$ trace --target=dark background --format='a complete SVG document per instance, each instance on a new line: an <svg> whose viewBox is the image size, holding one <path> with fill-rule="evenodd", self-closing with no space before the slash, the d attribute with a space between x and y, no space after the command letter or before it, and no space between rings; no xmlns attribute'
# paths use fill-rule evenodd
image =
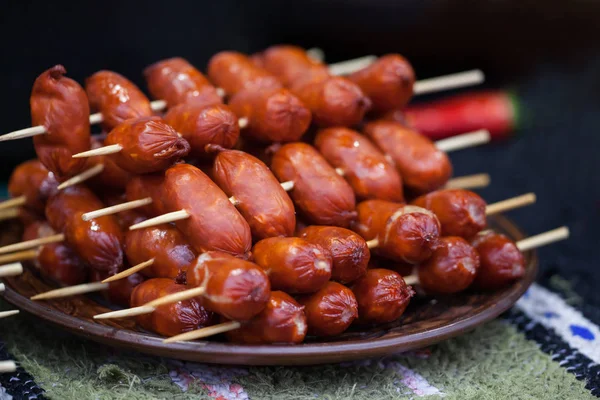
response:
<svg viewBox="0 0 600 400"><path fill-rule="evenodd" d="M141 71L148 64L166 57L181 55L203 70L211 55L221 50L232 49L250 53L280 42L323 49L329 62L370 54L398 52L410 58L420 78L480 67L486 74L488 87L514 87L520 97L528 121L510 142L463 151L452 155L457 175L485 172L492 174L492 185L481 193L491 202L529 191L536 191L539 200L537 205L510 214L526 232L533 234L566 224L572 229L572 240L542 249L542 282L556 272L574 282L576 291L585 297L584 310L587 316L600 323L600 297L595 289L600 280L598 225L600 221L600 47L600 1L442 1L309 0L301 1L119 1L87 2L2 1L0 17L0 75L2 122L1 133L30 126L28 100L32 82L41 71L57 63L65 64L69 75L80 82L98 69L110 69L120 72L144 88ZM0 144L0 172L5 181L16 163L33 156L31 139Z"/></svg>

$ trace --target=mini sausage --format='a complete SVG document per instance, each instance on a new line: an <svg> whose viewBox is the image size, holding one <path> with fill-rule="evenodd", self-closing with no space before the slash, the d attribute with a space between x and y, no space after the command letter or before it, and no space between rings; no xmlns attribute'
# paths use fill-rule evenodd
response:
<svg viewBox="0 0 600 400"><path fill-rule="evenodd" d="M424 136L396 122L380 120L365 125L363 132L372 139L379 148L390 157L398 170L406 186L418 194L426 193L440 188L445 185L452 175L452 166L447 155L435 147L434 143Z"/></svg>
<svg viewBox="0 0 600 400"><path fill-rule="evenodd" d="M208 151L218 153L214 162L211 176L227 196L234 196L236 203L236 207L249 224L254 240L259 240L270 237L293 235L296 222L294 206L290 198L268 167L258 159L244 152L232 150L227 150L217 145L208 145Z"/></svg>
<svg viewBox="0 0 600 400"><path fill-rule="evenodd" d="M367 138L355 131L345 128L339 127L325 129L318 132L314 142L315 146L327 161L335 168L340 168L344 173L344 177L352 187L358 199L378 199L399 202L404 201L402 179L395 168L376 147Z"/></svg>
<svg viewBox="0 0 600 400"><path fill-rule="evenodd" d="M63 180L79 173L85 168L86 164L85 160L72 158L72 155L88 150L90 146L90 128L89 119L90 111L86 94L82 87L75 81L64 76L66 69L61 65L56 65L40 75L34 83L30 99L32 126L42 125L48 130L46 134L34 136L33 140L36 153L42 164L53 173L58 180Z"/></svg>
<svg viewBox="0 0 600 400"><path fill-rule="evenodd" d="M263 239L254 245L253 250L254 261L265 270L269 277L272 287L276 290L282 290L288 293L311 293L320 289L331 277L331 255L319 245L313 244L303 239L294 237L286 238L279 237Z"/></svg>
<svg viewBox="0 0 600 400"><path fill-rule="evenodd" d="M372 102L372 111L378 114L397 109L402 109L407 105L413 94L413 87L415 80L415 74L413 68L405 58L398 54L388 54L379 58L373 63L366 67L347 76L348 79L358 85L365 94Z"/></svg>
<svg viewBox="0 0 600 400"><path fill-rule="evenodd" d="M257 315L266 307L269 300L271 287L268 277L262 269L256 264L236 258L226 253L215 251L211 251L200 255L194 264L189 267L186 273L187 285L193 287L205 287L206 291L203 297L203 303L207 309L217 313L226 318L238 321L248 321Z"/></svg>
<svg viewBox="0 0 600 400"><path fill-rule="evenodd" d="M134 174L146 174L164 170L187 155L190 150L190 144L170 126L163 122L160 117L145 117L125 121L112 130L108 135L105 141L105 146L120 145L123 149L117 153L111 155L114 159L118 166Z"/></svg>
<svg viewBox="0 0 600 400"><path fill-rule="evenodd" d="M133 174L120 167L115 161L114 157L102 155L90 158L88 162L88 169L98 164L105 165L101 173L91 178L88 184L95 189L103 189L107 188L119 190L124 190L129 182L133 177ZM103 143L93 138L92 137L91 149L95 149L103 146Z"/></svg>
<svg viewBox="0 0 600 400"><path fill-rule="evenodd" d="M164 117L166 123L172 127L184 137L189 143L191 147L190 155L196 157L206 157L205 146L209 144L219 145L225 148L232 148L236 143L240 134L237 115L227 106L222 104L207 105L192 103L184 103L176 106L170 109Z"/></svg>
<svg viewBox="0 0 600 400"><path fill-rule="evenodd" d="M11 174L8 184L8 193L13 197L25 196L26 203L23 206L36 213L43 214L47 199L57 191L58 182L56 180L53 173L49 172L47 168L38 160L29 160L17 166Z"/></svg>
<svg viewBox="0 0 600 400"><path fill-rule="evenodd" d="M164 176L156 174L158 175L148 175L134 176L129 182L126 187L126 197L127 201L131 201L143 199L148 197L152 199L152 203L148 205L139 208L139 210L148 216L152 217L164 214L168 212L164 203L163 188L164 180Z"/></svg>
<svg viewBox="0 0 600 400"><path fill-rule="evenodd" d="M359 317L357 322L361 324L386 323L394 321L401 317L415 293L411 286L407 286L403 278L396 272L384 269L371 269L351 287L358 304L358 313Z"/></svg>
<svg viewBox="0 0 600 400"><path fill-rule="evenodd" d="M415 264L420 263L430 258L437 245L441 230L439 220L432 212L423 208L378 200L369 200L361 203L357 206L358 218L352 229L368 241L377 239L377 246L371 250L377 254L395 261L400 261Z"/></svg>
<svg viewBox="0 0 600 400"><path fill-rule="evenodd" d="M181 230L190 242L199 253L215 250L224 252L241 257L248 257L252 242L250 227L244 218L230 202L228 196L205 174L199 169L188 164L179 164L168 169L165 174L164 184L162 195L164 203L168 211L186 210L191 217L175 222L176 226Z"/></svg>
<svg viewBox="0 0 600 400"><path fill-rule="evenodd" d="M207 326L213 323L213 315L203 307L200 300L194 298L170 304L158 306L153 313L136 316L137 323L144 328L165 336L172 336ZM146 281L138 285L131 294L131 307L141 306L151 301L168 295L186 290L186 286L177 284L172 279L160 278L154 278Z"/></svg>
<svg viewBox="0 0 600 400"><path fill-rule="evenodd" d="M255 91L273 88L280 88L283 86L276 77L266 70L256 65L245 55L241 53L232 51L223 51L216 54L209 60L208 67L208 75L211 81L222 89L230 96L234 95L243 90L250 89Z"/></svg>
<svg viewBox="0 0 600 400"><path fill-rule="evenodd" d="M345 284L354 281L364 275L367 269L370 258L370 252L365 241L361 236L354 232L344 228L325 226L310 226L299 231L298 236L312 243L320 246L329 252L332 256L332 270L331 279Z"/></svg>
<svg viewBox="0 0 600 400"><path fill-rule="evenodd" d="M431 258L417 268L420 285L426 292L433 293L450 294L462 291L469 287L475 278L478 268L479 270L480 260L476 250L466 241L463 238L450 236L441 238L438 245Z"/></svg>
<svg viewBox="0 0 600 400"><path fill-rule="evenodd" d="M186 60L179 57L175 57L157 62L146 68L144 72L150 94L156 99L161 99L166 101L169 108L184 103L191 103L198 102L206 105L222 103L222 100L217 93L216 89L201 72L194 67Z"/></svg>
<svg viewBox="0 0 600 400"><path fill-rule="evenodd" d="M171 225L163 224L164 225L128 231L125 236L125 253L130 264L136 265L154 258L154 263L148 267L144 268L141 272L146 277L176 278L182 270L186 270L196 259L197 254L189 243L178 229Z"/></svg>
<svg viewBox="0 0 600 400"><path fill-rule="evenodd" d="M280 182L291 181L295 184L290 194L296 205L303 213L310 222L320 225L333 225L347 228L356 217L354 192L348 183L341 177L337 173L313 147L304 143L293 143L282 146L274 155L272 160L271 169Z"/></svg>
<svg viewBox="0 0 600 400"><path fill-rule="evenodd" d="M149 117L153 115L149 100L139 88L132 82L123 76L115 72L103 70L96 73L86 79L86 91L89 101L91 109L102 114L103 119L101 124L104 130L109 131L113 129L125 121L132 118Z"/></svg>
<svg viewBox="0 0 600 400"><path fill-rule="evenodd" d="M514 242L504 235L489 231L479 233L471 243L478 253L480 261L480 265L476 275L472 286L477 289L486 290L496 290L506 286L524 276L525 272L525 261L522 254Z"/></svg>
<svg viewBox="0 0 600 400"><path fill-rule="evenodd" d="M308 334L321 337L338 335L348 329L351 324L358 316L358 303L352 291L348 288L336 282L329 282L318 291L311 295L303 296L298 300L305 307L304 312L306 316L308 328Z"/></svg>
<svg viewBox="0 0 600 400"><path fill-rule="evenodd" d="M307 329L306 317L304 313L304 307L299 304L291 297L285 293L280 291L272 291L268 303L263 311L251 320L245 323L238 329L230 331L226 333L227 338L232 342L248 344L301 343L304 339L306 335Z"/></svg>
<svg viewBox="0 0 600 400"><path fill-rule="evenodd" d="M442 189L424 195L414 200L411 204L431 210L436 215L440 222L442 229L442 235L447 236L458 236L469 239L485 228L487 224L486 217L486 204L484 200L475 193L467 190L459 189Z"/></svg>
<svg viewBox="0 0 600 400"><path fill-rule="evenodd" d="M58 232L64 233L66 241L90 267L113 274L119 270L123 263L123 252L122 248L123 236L117 221L112 215L105 216L88 221L84 221L81 217L84 213L104 208L104 204L87 188L78 186L73 186L62 190L49 199L46 208L46 216L51 227Z"/></svg>

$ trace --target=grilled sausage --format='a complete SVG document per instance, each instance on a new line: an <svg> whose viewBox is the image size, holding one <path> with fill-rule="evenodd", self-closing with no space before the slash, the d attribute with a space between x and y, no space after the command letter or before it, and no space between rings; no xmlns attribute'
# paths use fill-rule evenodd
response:
<svg viewBox="0 0 600 400"><path fill-rule="evenodd" d="M375 62L368 66L347 76L348 79L358 85L365 94L369 97L372 102L372 111L378 114L397 109L402 109L407 105L413 94L413 87L415 80L415 74L413 68L405 58L398 54L389 54L378 58Z"/></svg>
<svg viewBox="0 0 600 400"><path fill-rule="evenodd" d="M203 303L207 309L217 313L226 318L238 321L249 321L264 309L268 302L271 288L268 277L258 265L234 257L222 252L211 251L200 255L194 264L187 269L186 276L188 286L197 287L206 287Z"/></svg>
<svg viewBox="0 0 600 400"><path fill-rule="evenodd" d="M345 284L354 281L362 276L366 272L370 257L370 252L364 239L359 235L347 229L343 228L327 226L310 226L301 230L298 234L299 237L320 246L329 252L332 256L332 270L331 279Z"/></svg>
<svg viewBox="0 0 600 400"><path fill-rule="evenodd" d="M164 214L168 212L164 203L163 189L164 177L160 175L144 175L140 176L134 176L129 182L126 187L126 197L127 201L131 201L143 199L148 197L152 199L152 203L148 205L139 208L139 210L148 216L152 217Z"/></svg>
<svg viewBox="0 0 600 400"><path fill-rule="evenodd" d="M190 144L171 127L165 123L158 117L145 117L125 121L112 130L108 135L105 141L105 146L120 145L122 150L112 155L118 166L134 174L144 174L162 171L188 154L190 150Z"/></svg>
<svg viewBox="0 0 600 400"><path fill-rule="evenodd" d="M441 224L443 236L458 236L469 239L485 228L487 224L486 217L486 204L484 200L475 193L467 190L457 189L442 189L424 195L414 200L411 204L431 210L437 217Z"/></svg>
<svg viewBox="0 0 600 400"><path fill-rule="evenodd" d="M378 199L399 202L404 201L401 177L394 167L377 148L367 138L355 131L345 128L340 127L320 130L314 141L315 146L327 161L335 168L340 168L344 173L344 177L352 187L358 199Z"/></svg>
<svg viewBox="0 0 600 400"><path fill-rule="evenodd" d="M223 51L216 54L209 60L208 69L208 75L211 81L220 87L230 96L234 95L241 91L247 89L256 90L262 90L274 88L281 88L282 86L278 79L266 70L257 66L245 55L239 52L227 51Z"/></svg>
<svg viewBox="0 0 600 400"><path fill-rule="evenodd" d="M355 205L355 196L349 184L341 177L337 173L315 149L306 143L293 143L282 146L273 156L271 168L276 177L281 181L291 181L295 184L291 192L291 196L297 206L311 223L321 225L332 225L346 227L356 218Z"/></svg>
<svg viewBox="0 0 600 400"><path fill-rule="evenodd" d="M38 160L30 160L21 164L14 169L10 177L8 184L8 193L13 197L25 196L26 203L23 206L36 213L43 214L45 209L46 202L49 197L57 191L58 182L56 180L53 173L49 172L47 168Z"/></svg>
<svg viewBox="0 0 600 400"><path fill-rule="evenodd" d="M91 109L102 114L103 119L101 124L104 130L109 131L113 129L125 121L132 118L149 117L153 115L149 100L137 86L123 76L115 72L103 70L96 73L86 79L86 91L89 101Z"/></svg>
<svg viewBox="0 0 600 400"><path fill-rule="evenodd" d="M358 304L358 323L366 324L391 322L398 319L404 312L409 303L411 298L415 293L411 286L407 286L403 278L396 272L384 269L371 269L351 287Z"/></svg>
<svg viewBox="0 0 600 400"><path fill-rule="evenodd" d="M285 293L280 291L273 291L270 296L268 304L261 313L251 320L245 323L238 329L227 332L226 335L229 340L236 343L253 344L292 343L301 343L304 339L306 335L307 329L306 317L303 311L304 307L299 304L291 297Z"/></svg>
<svg viewBox="0 0 600 400"><path fill-rule="evenodd" d="M320 289L331 277L331 255L320 246L311 243L300 238L285 238L279 237L263 239L254 245L253 252L254 261L268 273L272 287L276 290L282 290L288 293L311 293Z"/></svg>
<svg viewBox="0 0 600 400"><path fill-rule="evenodd" d="M345 331L358 316L358 303L352 291L348 288L336 282L329 282L315 293L311 295L302 296L298 301L305 307L304 312L306 316L308 328L308 334L316 336L333 336L338 335Z"/></svg>
<svg viewBox="0 0 600 400"><path fill-rule="evenodd" d="M398 170L406 186L419 195L438 189L446 184L452 174L452 166L446 154L435 147L434 143L424 136L396 122L381 120L365 124L364 133L371 138L382 151L388 154Z"/></svg>
<svg viewBox="0 0 600 400"><path fill-rule="evenodd" d="M366 241L377 240L377 245L372 251L377 254L395 261L400 261L414 264L423 262L431 256L437 245L441 230L439 221L431 211L415 206L410 206L379 200L369 200L361 203L357 206L358 218L352 229L360 234Z"/></svg>
<svg viewBox="0 0 600 400"><path fill-rule="evenodd" d="M144 328L165 336L172 336L207 326L213 323L213 315L203 307L200 300L194 298L171 304L158 306L153 313L136 316L136 322ZM154 278L146 281L138 285L131 294L131 307L141 306L151 301L167 295L179 292L186 290L186 286L177 284L173 280L164 278Z"/></svg>
<svg viewBox="0 0 600 400"><path fill-rule="evenodd" d="M519 279L525 274L525 261L522 254L514 242L504 235L489 231L479 233L471 243L478 253L480 261L480 266L478 270L473 283L473 287L484 290L494 290L502 288Z"/></svg>
<svg viewBox="0 0 600 400"><path fill-rule="evenodd" d="M292 201L268 167L258 159L244 152L232 150L227 150L217 145L209 145L207 150L218 153L214 162L211 176L220 188L229 196L234 196L236 203L236 207L249 224L254 240L260 240L268 237L285 236L292 236L296 225L295 211Z"/></svg>
<svg viewBox="0 0 600 400"><path fill-rule="evenodd" d="M43 135L38 135L33 138L36 154L43 165L54 174L58 180L63 180L82 171L86 164L85 160L71 158L74 154L88 150L90 146L90 128L89 119L90 111L86 94L82 87L73 80L64 76L66 69L61 65L56 65L40 75L35 81L30 99L31 117L33 126L43 125L48 132Z"/></svg>
<svg viewBox="0 0 600 400"><path fill-rule="evenodd" d="M163 200L168 211L186 210L191 217L176 222L176 226L181 230L190 242L199 253L214 250L221 251L241 257L247 257L251 247L251 233L249 225L230 202L226 194L205 174L197 168L187 164L179 164L166 170L163 191Z"/></svg>
<svg viewBox="0 0 600 400"><path fill-rule="evenodd" d="M46 216L51 227L58 232L64 233L66 241L90 267L113 274L123 265L123 254L122 247L123 236L120 228L115 218L111 215L105 216L88 221L83 221L81 217L84 213L96 210L104 207L103 203L87 188L78 186L72 186L59 192L49 199L46 206Z"/></svg>
<svg viewBox="0 0 600 400"><path fill-rule="evenodd" d="M420 285L426 292L447 294L456 293L464 290L471 285L475 277L480 264L480 260L476 250L467 242L463 238L450 236L441 238L437 248L430 259L417 268Z"/></svg>
<svg viewBox="0 0 600 400"><path fill-rule="evenodd" d="M187 103L178 105L170 109L164 117L166 123L172 127L184 137L189 143L191 147L190 155L196 157L205 157L205 146L209 144L219 145L225 148L232 148L236 143L240 134L237 115L227 106L222 104L207 105L192 103Z"/></svg>
<svg viewBox="0 0 600 400"><path fill-rule="evenodd" d="M186 60L179 57L175 57L157 62L151 65L144 70L144 74L147 82L149 92L156 99L161 99L166 101L169 108L173 107L178 104L199 102L206 105L222 103L222 100L217 93L216 89L201 72L194 67Z"/></svg>

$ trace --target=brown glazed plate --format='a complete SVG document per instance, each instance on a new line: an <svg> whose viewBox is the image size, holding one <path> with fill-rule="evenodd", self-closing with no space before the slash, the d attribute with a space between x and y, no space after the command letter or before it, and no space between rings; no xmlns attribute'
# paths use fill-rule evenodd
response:
<svg viewBox="0 0 600 400"><path fill-rule="evenodd" d="M30 301L29 296L54 288L29 269L21 276L5 279L6 287L4 298L18 308L58 327L88 339L108 345L160 356L192 361L223 364L262 365L303 365L339 362L381 356L421 348L467 332L482 324L495 318L515 304L533 282L537 272L537 257L532 251L525 255L527 268L524 278L503 290L487 293L467 292L449 296L425 297L414 297L402 318L390 324L366 327L354 327L340 336L326 340L308 337L305 343L298 345L239 345L216 340L212 340L164 344L161 337L138 328L132 319L94 321L92 316L109 310L99 296L78 296L50 301ZM523 239L523 233L511 222L500 215L490 220L491 227L515 240ZM12 243L17 236L14 228L6 227L2 230L3 241L7 241L7 236L12 236Z"/></svg>

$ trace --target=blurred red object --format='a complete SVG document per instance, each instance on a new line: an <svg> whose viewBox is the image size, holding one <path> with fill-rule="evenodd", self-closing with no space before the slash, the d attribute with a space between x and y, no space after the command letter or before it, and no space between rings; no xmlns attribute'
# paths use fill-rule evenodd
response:
<svg viewBox="0 0 600 400"><path fill-rule="evenodd" d="M470 92L434 101L412 105L403 110L396 110L386 114L384 118L400 122L410 126L431 139L436 140L480 129L486 129L490 131L493 140L500 140L509 138L518 125L519 107L518 99L513 93L505 91L484 91L482 92Z"/></svg>

